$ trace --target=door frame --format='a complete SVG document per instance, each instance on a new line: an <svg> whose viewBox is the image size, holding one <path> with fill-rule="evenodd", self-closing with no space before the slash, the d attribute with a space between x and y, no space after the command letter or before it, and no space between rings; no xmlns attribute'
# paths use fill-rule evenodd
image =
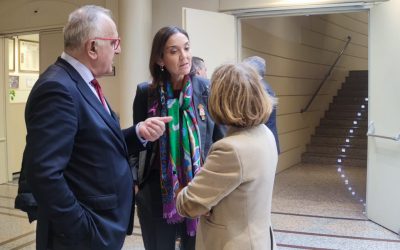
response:
<svg viewBox="0 0 400 250"><path fill-rule="evenodd" d="M0 59L1 57L0 66L0 75L3 76L0 81L1 81L0 88L0 97L1 95L0 102L0 130L2 127L2 131L0 131L0 184L5 183L9 180L7 162L8 158L7 149L7 133L6 128L7 130L6 119L6 101L8 97L7 90L6 85L7 87L8 67L8 56L6 57L8 54L8 43L6 43L7 37L1 35L0 40Z"/></svg>
<svg viewBox="0 0 400 250"><path fill-rule="evenodd" d="M15 178L14 174L18 174L20 172L16 170L16 168L20 169L20 164L19 160L23 161L22 160L22 153L20 154L18 153L23 151L25 145L23 142L20 146L18 141L25 142L26 130L22 131L19 129L15 130L12 135L10 135L11 131L10 126L14 127L15 122L9 121L14 119L13 112L12 108L20 109L21 105L25 105L25 103L18 102L14 107L10 107L9 97L8 92L9 94L10 87L8 83L8 76L11 74L8 70L8 46L5 45L5 54L1 57L5 64L3 68L4 72L4 84L2 87L4 88L4 92L1 97L4 97L4 106L5 136L6 157L5 158L5 178L4 182L10 182ZM32 31L14 32L7 33L2 35L6 39L14 37L19 37L34 34L40 35L36 29ZM19 128L25 128L24 118L23 115L23 110L17 114L21 114L22 111L22 117L18 119L18 124ZM16 71L20 77L20 84L22 83L21 74L24 76L29 76L30 73ZM11 140L13 137L15 134L17 142L12 144L11 145ZM18 56L15 56L15 62L18 66ZM15 47L16 51L19 51L18 45L16 42ZM24 134L19 134L15 131L19 131ZM16 157L17 153L19 158Z"/></svg>
<svg viewBox="0 0 400 250"><path fill-rule="evenodd" d="M311 7L304 6L300 8L298 6L290 7L289 6L285 7L249 9L223 11L223 13L232 15L236 17L238 23L237 27L240 29L242 20L252 18L281 17L311 15L338 14L344 13L353 12L367 11L369 16L371 9L374 5L387 1L385 0L378 0L374 2L362 3L364 2L341 4L331 4L324 6L323 5ZM237 35L237 39L238 60L241 60L241 48L240 44L241 38L241 33L238 29ZM400 232L394 231L381 223L373 221L386 229L387 229L397 234ZM369 201L366 199L367 216L370 220L371 218L368 214ZM371 167L368 160L367 163L367 174ZM368 177L366 181L366 188L368 191L368 179L371 177ZM370 31L371 20L369 20L368 25ZM368 48L370 48L370 39L368 39ZM370 63L368 63L368 69L370 72ZM367 149L369 152L369 143L367 143ZM368 89L370 89L370 82L368 82ZM368 158L371 156L368 153Z"/></svg>

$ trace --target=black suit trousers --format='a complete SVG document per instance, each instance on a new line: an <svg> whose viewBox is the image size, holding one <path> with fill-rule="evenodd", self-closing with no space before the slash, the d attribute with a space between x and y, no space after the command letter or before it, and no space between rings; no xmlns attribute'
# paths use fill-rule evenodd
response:
<svg viewBox="0 0 400 250"><path fill-rule="evenodd" d="M148 179L144 184L136 196L137 211L140 223L144 245L146 250L175 250L176 241L179 236L180 240L180 250L195 250L195 237L188 236L186 232L186 224L185 222L173 224L168 224L163 217L160 182L160 178L159 171L155 170L152 170Z"/></svg>

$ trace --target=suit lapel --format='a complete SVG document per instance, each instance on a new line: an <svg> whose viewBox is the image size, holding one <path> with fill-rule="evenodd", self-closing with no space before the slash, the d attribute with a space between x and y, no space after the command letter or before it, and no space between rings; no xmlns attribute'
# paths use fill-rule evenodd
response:
<svg viewBox="0 0 400 250"><path fill-rule="evenodd" d="M206 139L207 131L207 119L211 119L208 117L206 115L204 121L200 116L199 112L201 108L206 109L207 105L208 93L206 88L201 84L200 83L196 77L192 77L193 95L193 99L196 116L200 132L201 150L203 160L204 158L204 152Z"/></svg>
<svg viewBox="0 0 400 250"><path fill-rule="evenodd" d="M95 110L109 127L116 136L123 142L122 145L125 151L127 151L126 146L124 142L125 141L122 134L118 121L111 116L106 110L101 103L96 97L93 93L92 91L87 84L83 80L78 82L77 81L77 86L86 100ZM114 113L113 112L110 107L111 106L107 106L109 107L111 113ZM107 104L108 105L108 101Z"/></svg>
<svg viewBox="0 0 400 250"><path fill-rule="evenodd" d="M86 82L82 78L75 69L64 60L59 58L56 63L57 64L65 69L69 73L71 77L76 83L77 88L82 94L82 95L89 105L91 105L112 131L116 135L120 142L123 149L127 152L125 141L119 123L117 119L113 118L114 113L110 107L107 102L111 115L108 113L101 103L93 93Z"/></svg>

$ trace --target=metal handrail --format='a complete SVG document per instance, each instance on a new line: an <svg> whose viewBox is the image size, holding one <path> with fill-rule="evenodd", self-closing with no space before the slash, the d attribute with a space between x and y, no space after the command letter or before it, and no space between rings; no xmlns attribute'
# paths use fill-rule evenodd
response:
<svg viewBox="0 0 400 250"><path fill-rule="evenodd" d="M366 135L372 137L376 137L386 139L397 141L397 142L400 141L400 133L395 136L391 136L379 135L375 134L375 130L374 123L375 122L371 121L368 126L368 130Z"/></svg>
<svg viewBox="0 0 400 250"><path fill-rule="evenodd" d="M386 139L397 141L400 141L400 134L399 134L396 136L389 136L379 135L368 133L367 132L367 136L374 137L376 137Z"/></svg>
<svg viewBox="0 0 400 250"><path fill-rule="evenodd" d="M348 36L347 39L348 39L345 45L338 56L335 61L331 66L328 72L325 76L323 80L321 82L319 86L308 103L304 109L301 109L301 113L307 111L311 104L312 103L319 92L323 85L326 81L330 75L333 69L336 65L342 55L344 51L347 47L351 40L351 36Z"/></svg>

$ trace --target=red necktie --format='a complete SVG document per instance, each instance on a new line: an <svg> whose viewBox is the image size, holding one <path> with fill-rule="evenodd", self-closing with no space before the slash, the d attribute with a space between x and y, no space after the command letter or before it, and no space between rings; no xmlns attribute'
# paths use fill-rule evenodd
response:
<svg viewBox="0 0 400 250"><path fill-rule="evenodd" d="M107 111L108 111L107 105L103 94L101 88L101 87L96 79L93 79L91 82L95 89L99 97L102 104Z"/></svg>

